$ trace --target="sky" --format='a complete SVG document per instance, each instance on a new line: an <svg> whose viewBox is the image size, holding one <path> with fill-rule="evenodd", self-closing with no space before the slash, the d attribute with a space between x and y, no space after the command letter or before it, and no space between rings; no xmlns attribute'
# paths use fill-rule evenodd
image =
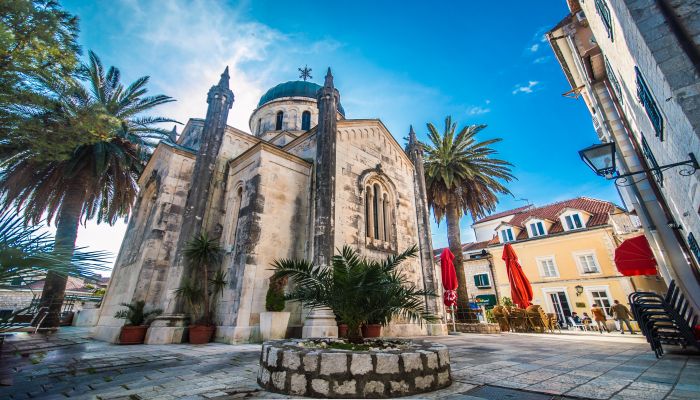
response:
<svg viewBox="0 0 700 400"><path fill-rule="evenodd" d="M513 172L517 180L507 185L514 195L501 197L497 212L529 204L542 205L579 196L587 196L621 203L613 184L598 177L581 162L577 151L598 141L584 101L561 96L571 88L543 35L569 13L565 0L518 1L388 1L318 2L302 1L234 1L137 0L104 1L64 0L62 5L80 18L80 41L85 53L90 49L99 54L104 64L119 67L124 83L148 74L151 93L163 93L178 100L159 108L157 113L184 122L189 118L203 118L206 111L206 93L229 65L235 101L227 123L249 133L248 119L263 92L279 83L298 79L298 67L312 67L312 81L322 83L325 69L331 67L347 118L380 118L402 145L412 124L421 139L426 139L426 123L431 122L441 129L448 114L461 126L476 123L488 125L478 139L503 138L495 147L499 157L514 164ZM117 253L126 227L121 221L114 226L89 224L79 231L78 245ZM432 225L434 248L447 246L446 223ZM462 241L474 241L470 215L461 220Z"/></svg>

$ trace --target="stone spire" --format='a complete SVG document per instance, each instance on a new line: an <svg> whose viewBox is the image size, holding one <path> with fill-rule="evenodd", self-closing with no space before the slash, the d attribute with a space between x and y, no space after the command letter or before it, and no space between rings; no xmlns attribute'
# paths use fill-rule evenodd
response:
<svg viewBox="0 0 700 400"><path fill-rule="evenodd" d="M414 193L416 205L418 235L419 239L420 256L419 256L423 273L423 277L425 289L432 290L439 293L433 260L433 255L432 238L430 226L429 213L427 201L427 194L423 161L423 149L421 144L417 139L415 132L411 124L410 128L408 144L406 150L414 166ZM427 311L436 315L440 315L441 313L439 297L425 297Z"/></svg>
<svg viewBox="0 0 700 400"><path fill-rule="evenodd" d="M190 187L184 211L174 266L182 271L181 278L185 278L189 276L188 272L184 270L184 263L182 253L185 246L196 235L207 229L204 219L206 213L210 190L214 185L213 179L215 175L216 162L223 139L229 111L234 101L234 94L229 88L229 78L228 67L226 67L218 83L209 90L207 97L208 108L201 135L200 144L190 182ZM181 300L176 307L178 312L182 312L182 305Z"/></svg>
<svg viewBox="0 0 700 400"><path fill-rule="evenodd" d="M332 70L329 67L323 87L318 91L317 98L319 113L316 137L316 186L314 232L314 262L320 265L329 265L335 247L334 238L335 204L335 175L336 153L337 117L337 107L339 100L339 92L334 88Z"/></svg>
<svg viewBox="0 0 700 400"><path fill-rule="evenodd" d="M174 125L174 126L168 137L168 140L174 144L176 143L177 139L177 125Z"/></svg>
<svg viewBox="0 0 700 400"><path fill-rule="evenodd" d="M339 93L334 87L332 74L329 67L324 85L317 93L317 104L319 111L316 139L315 184L313 238L313 264L326 267L330 264L335 246L335 190L337 119L337 110L339 99ZM310 312L304 322L302 337L338 337L338 329L333 312L326 308L316 308Z"/></svg>

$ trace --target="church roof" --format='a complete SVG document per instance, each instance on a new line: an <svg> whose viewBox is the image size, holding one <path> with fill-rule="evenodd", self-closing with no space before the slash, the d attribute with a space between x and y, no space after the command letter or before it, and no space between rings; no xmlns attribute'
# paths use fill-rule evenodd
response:
<svg viewBox="0 0 700 400"><path fill-rule="evenodd" d="M307 97L315 100L317 96L317 93L321 86L315 83L306 81L289 81L277 85L267 91L259 100L258 107L273 100L286 97ZM345 112L341 104L338 104L338 111L344 116Z"/></svg>

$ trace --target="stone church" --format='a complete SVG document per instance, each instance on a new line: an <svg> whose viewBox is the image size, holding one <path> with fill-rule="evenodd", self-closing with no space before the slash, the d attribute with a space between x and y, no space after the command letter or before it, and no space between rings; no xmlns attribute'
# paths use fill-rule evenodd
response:
<svg viewBox="0 0 700 400"><path fill-rule="evenodd" d="M173 294L188 273L181 254L186 242L201 231L219 239L225 254L218 268L225 270L228 283L222 295L215 300L216 341L228 343L259 341L259 314L265 310L265 298L273 260L283 258L303 258L326 266L336 249L348 244L365 256L380 259L417 244L421 255L403 264L403 271L418 287L428 287L440 294L439 271L433 263L429 216L426 204L421 151L411 128L407 148L402 147L379 119L347 119L329 68L323 86L304 80L285 82L266 91L249 120L250 134L226 124L229 110L235 105L227 68L208 94L206 119L189 119L181 134L159 144L138 181L140 192L119 253L94 334L95 338L116 342L123 321L113 318L121 303L144 300L149 308L162 308L163 314L152 323L146 343L181 343L189 320L184 303ZM308 310L288 301L286 310L292 312L287 335L311 337L337 335L337 327L329 310ZM383 331L387 337L446 333L444 324L419 324L396 320ZM427 310L442 316L441 298L426 298Z"/></svg>

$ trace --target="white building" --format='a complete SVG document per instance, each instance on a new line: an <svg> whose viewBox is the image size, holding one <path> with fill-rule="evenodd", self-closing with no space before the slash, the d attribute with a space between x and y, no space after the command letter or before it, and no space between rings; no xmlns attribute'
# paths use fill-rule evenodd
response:
<svg viewBox="0 0 700 400"><path fill-rule="evenodd" d="M700 309L700 248L696 240L700 235L700 176L690 165L663 170L663 166L692 159L691 153L700 156L700 46L700 8L695 0L568 0L570 14L548 33L547 37L572 89L563 95L575 98L582 98L592 115L594 128L602 142L615 142L618 172L622 174L645 170L650 172L634 176L626 181L618 180L622 197L628 209L636 211L659 264L659 270L666 281L676 280L696 308Z"/></svg>

